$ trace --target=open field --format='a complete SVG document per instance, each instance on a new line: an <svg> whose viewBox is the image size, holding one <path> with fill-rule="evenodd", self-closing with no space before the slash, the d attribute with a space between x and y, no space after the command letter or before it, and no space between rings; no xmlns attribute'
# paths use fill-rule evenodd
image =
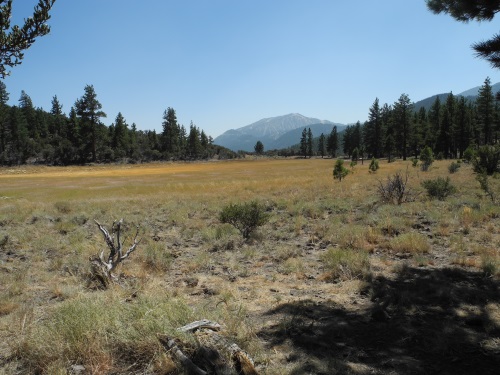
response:
<svg viewBox="0 0 500 375"><path fill-rule="evenodd" d="M368 162L359 165L340 183L332 179L332 159L261 159L223 162L74 167L25 167L0 169L0 374L66 374L77 365L83 365L86 374L173 374L184 373L157 341L156 333L176 335L175 328L206 317L225 325L225 332L252 356L261 374L495 374L500 366L500 207L485 196L468 165L462 165L456 173L448 174L449 161L436 161L427 173L411 166L411 161L381 162L377 173L368 173ZM137 250L120 267L124 282L104 291L90 289L87 277L90 257L106 247L94 219L108 226L123 217L127 234L132 237L138 224L142 241ZM220 223L217 216L225 204L257 200L264 205L271 219L246 242L232 226ZM378 185L397 172L408 173L413 200L398 205L381 202ZM429 199L420 182L440 176L449 177L458 190L444 201Z"/></svg>

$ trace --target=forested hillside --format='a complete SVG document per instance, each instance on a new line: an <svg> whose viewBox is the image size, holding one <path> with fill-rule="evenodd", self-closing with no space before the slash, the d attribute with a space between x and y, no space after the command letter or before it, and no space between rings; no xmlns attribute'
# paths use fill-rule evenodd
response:
<svg viewBox="0 0 500 375"><path fill-rule="evenodd" d="M83 164L90 162L144 162L162 160L192 160L216 157L221 158L232 158L238 156L231 151L213 144L211 137L191 122L188 130L177 122L175 110L171 107L164 111L162 122L163 130L159 135L153 130L138 130L134 123L129 126L121 113L117 114L114 121L110 126L106 126L101 120L106 117L92 85L85 86L84 94L71 108L68 115L64 114L56 95L53 97L50 112L35 107L27 93L22 91L18 106L8 106L9 95L4 83L0 81L0 165L16 165L29 163L55 165Z"/></svg>
<svg viewBox="0 0 500 375"><path fill-rule="evenodd" d="M327 151L333 156L342 152L347 156L358 155L378 158L385 157L392 159L399 156L405 160L409 157L418 157L424 147L429 146L439 158L461 158L468 147L496 144L500 137L500 105L497 96L493 91L489 77L479 89L479 94L474 101L461 96L455 96L450 93L442 101L441 96L436 96L435 100L429 110L421 107L416 111L408 95L403 93L393 105L385 104L381 105L377 97L369 110L368 120L362 124L358 122L347 127L343 133L327 135L324 142L316 142L315 153L323 156ZM331 141L332 136L336 139Z"/></svg>

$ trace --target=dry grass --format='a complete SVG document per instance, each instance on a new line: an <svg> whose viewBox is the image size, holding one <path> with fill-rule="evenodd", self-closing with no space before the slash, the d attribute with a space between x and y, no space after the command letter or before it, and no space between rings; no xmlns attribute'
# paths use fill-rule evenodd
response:
<svg viewBox="0 0 500 375"><path fill-rule="evenodd" d="M68 365L83 364L90 373L176 373L176 365L155 340L158 332L175 334L175 328L192 320L210 318L224 324L228 333L253 356L262 372L268 374L316 372L304 368L307 362L290 343L299 327L308 328L294 315L273 315L272 310L308 299L321 308L326 300L348 311L365 311L372 302L364 297L365 283L382 278L392 280L411 264L422 269L457 267L486 275L490 279L498 280L500 265L500 208L481 192L469 166L463 165L456 173L449 175L447 161L436 161L427 173L409 166L409 186L416 194L416 200L398 206L381 202L377 189L378 183L400 171L406 171L411 162L381 163L376 174L369 174L368 164L356 166L356 172L339 183L332 178L333 161L329 159L261 159L223 162L77 167L29 167L0 169L0 344L0 364L0 372L54 374L68 372ZM88 258L103 249L104 243L92 219L108 224L123 217L125 221L124 232L130 236L139 224L143 241L136 252L118 270L124 274L124 286L98 292L85 289ZM249 241L243 241L235 229L218 221L218 213L227 203L261 201L270 215L269 222L258 229ZM447 175L459 191L444 201L429 201L422 192L421 181ZM344 374L366 366L354 357L345 362L340 356L330 362L317 359L317 372L327 373L345 364ZM264 333L270 327L279 327L279 321L288 339L276 344ZM498 304L492 301L488 309L499 312ZM325 312L326 319L335 313Z"/></svg>

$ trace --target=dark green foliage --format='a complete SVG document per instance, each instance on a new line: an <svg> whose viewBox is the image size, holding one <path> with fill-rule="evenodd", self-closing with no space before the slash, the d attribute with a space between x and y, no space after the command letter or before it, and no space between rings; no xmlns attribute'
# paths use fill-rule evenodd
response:
<svg viewBox="0 0 500 375"><path fill-rule="evenodd" d="M367 122L365 123L363 131L364 142L368 154L376 158L380 157L383 153L383 126L382 113L381 109L379 105L379 100L380 99L376 98L372 106L369 110L369 117Z"/></svg>
<svg viewBox="0 0 500 375"><path fill-rule="evenodd" d="M463 154L463 159L468 162L472 163L475 159L477 156L477 151L475 146L473 145L469 145L465 150Z"/></svg>
<svg viewBox="0 0 500 375"><path fill-rule="evenodd" d="M313 155L313 137L312 133L311 128L308 128L307 135L307 156L312 157Z"/></svg>
<svg viewBox="0 0 500 375"><path fill-rule="evenodd" d="M333 171L333 175L334 179L338 179L340 181L345 177L346 177L349 172L349 170L348 169L344 167L344 161L341 159L337 159L336 163L335 163Z"/></svg>
<svg viewBox="0 0 500 375"><path fill-rule="evenodd" d="M500 145L485 145L487 146L482 146L477 149L476 157L472 160L473 164L474 172L479 173L486 173L487 175L491 175L497 172L500 172Z"/></svg>
<svg viewBox="0 0 500 375"><path fill-rule="evenodd" d="M448 172L452 174L457 172L459 170L460 166L460 164L456 162L452 162L448 167Z"/></svg>
<svg viewBox="0 0 500 375"><path fill-rule="evenodd" d="M339 145L339 139L336 126L334 126L330 134L327 139L327 150L330 155L333 159L336 155Z"/></svg>
<svg viewBox="0 0 500 375"><path fill-rule="evenodd" d="M255 153L259 155L263 153L264 151L264 147L263 143L259 140L254 147Z"/></svg>
<svg viewBox="0 0 500 375"><path fill-rule="evenodd" d="M481 188L490 198L493 203L496 203L496 195L489 183L489 178L487 174L485 173L481 173L477 174L476 179L479 183Z"/></svg>
<svg viewBox="0 0 500 375"><path fill-rule="evenodd" d="M421 167L422 171L427 171L434 161L434 158L432 150L429 146L426 146L422 151L420 155Z"/></svg>
<svg viewBox="0 0 500 375"><path fill-rule="evenodd" d="M91 160L96 163L97 159L98 142L101 147L104 136L100 118L107 116L102 110L102 104L97 99L97 95L92 84L85 87L85 94L75 102L75 106L76 112L80 119L80 135L83 142L81 150L82 151L81 156L82 161L87 161L89 153L91 156Z"/></svg>
<svg viewBox="0 0 500 375"><path fill-rule="evenodd" d="M300 141L300 154L305 158L307 157L308 153L308 147L307 130L305 127L302 132L302 133Z"/></svg>
<svg viewBox="0 0 500 375"><path fill-rule="evenodd" d="M0 2L0 37L1 41L0 56L0 78L3 79L10 73L6 69L21 64L25 50L31 47L37 37L43 36L49 33L50 29L46 22L51 18L49 12L54 4L55 0L39 0L37 6L35 7L33 16L24 19L24 24L20 27L17 25L11 27L12 5L12 0L4 0Z"/></svg>
<svg viewBox="0 0 500 375"><path fill-rule="evenodd" d="M398 100L394 105L393 113L394 131L394 135L398 142L396 142L396 148L402 156L403 160L406 160L408 152L409 138L410 132L412 131L411 126L411 118L413 110L413 106L408 95L403 93Z"/></svg>
<svg viewBox="0 0 500 375"><path fill-rule="evenodd" d="M358 148L357 147L353 149L352 152L351 156L351 160L356 163L360 156L359 157L360 152Z"/></svg>
<svg viewBox="0 0 500 375"><path fill-rule="evenodd" d="M245 239L249 238L251 234L256 228L265 224L269 219L269 215L263 206L256 201L251 201L251 202L239 204L230 204L222 209L219 215L219 220L223 223L229 223L239 230L242 235Z"/></svg>
<svg viewBox="0 0 500 375"><path fill-rule="evenodd" d="M439 177L432 180L426 180L422 182L422 186L426 189L427 193L430 197L439 199L440 200L444 200L448 196L456 192L456 188L451 184L449 176L445 178Z"/></svg>
<svg viewBox="0 0 500 375"><path fill-rule="evenodd" d="M464 22L468 22L472 20L480 21L491 21L500 10L500 1L468 0L427 0L428 9L437 14L442 13L447 13L458 21ZM496 34L491 39L476 43L471 47L476 51L477 56L485 59L490 62L494 68L500 68L500 34Z"/></svg>
<svg viewBox="0 0 500 375"><path fill-rule="evenodd" d="M326 148L326 138L324 134L322 132L321 134L318 141L318 153L322 158L325 156Z"/></svg>
<svg viewBox="0 0 500 375"><path fill-rule="evenodd" d="M379 163L377 159L374 158L373 157L369 166L369 171L372 172L376 172L379 168Z"/></svg>

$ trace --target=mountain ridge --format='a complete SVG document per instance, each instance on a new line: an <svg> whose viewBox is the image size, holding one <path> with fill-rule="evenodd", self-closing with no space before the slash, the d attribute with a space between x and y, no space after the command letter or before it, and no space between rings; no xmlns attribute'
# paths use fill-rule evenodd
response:
<svg viewBox="0 0 500 375"><path fill-rule="evenodd" d="M326 135L330 133L334 125L336 126L339 133L348 126L345 124L337 123L327 120L322 120L297 113L290 113L290 114L273 117L267 117L245 126L235 129L230 129L225 132L214 139L215 144L225 147L234 151L243 151L252 152L257 141L261 141L264 145L265 150L279 149L290 147L298 143L302 130L306 127L310 127L314 137L318 137L322 133ZM439 96L441 102L445 101L449 93L442 93L430 96L414 103L414 110L417 111L423 106L427 111ZM468 99L473 100L477 97L481 86L477 86L454 96L463 96ZM500 82L492 85L492 90L494 94L500 90Z"/></svg>

